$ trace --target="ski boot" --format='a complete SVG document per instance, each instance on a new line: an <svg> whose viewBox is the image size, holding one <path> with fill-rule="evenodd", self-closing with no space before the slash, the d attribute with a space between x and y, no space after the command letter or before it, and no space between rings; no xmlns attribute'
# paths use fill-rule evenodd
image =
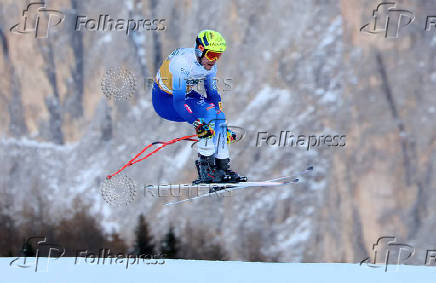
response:
<svg viewBox="0 0 436 283"><path fill-rule="evenodd" d="M241 176L237 173L231 170L230 167L230 160L229 158L225 159L217 159L216 157L215 162L215 170L218 171L224 171L226 178L227 182L234 183L243 182L247 182L247 177L243 176Z"/></svg>
<svg viewBox="0 0 436 283"><path fill-rule="evenodd" d="M196 166L198 174L198 179L192 182L194 184L198 184L221 183L230 182L230 177L226 174L224 170L216 170L215 165L215 156L204 156L199 153L199 159L194 162Z"/></svg>

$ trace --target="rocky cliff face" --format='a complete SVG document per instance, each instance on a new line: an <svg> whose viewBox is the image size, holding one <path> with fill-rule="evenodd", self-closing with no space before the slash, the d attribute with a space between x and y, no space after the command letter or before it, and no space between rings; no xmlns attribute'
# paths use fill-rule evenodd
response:
<svg viewBox="0 0 436 283"><path fill-rule="evenodd" d="M20 219L23 201L35 198L32 204L43 215L62 215L72 209L71 201L76 195L93 204L106 227L120 229L126 239L132 239L132 228L139 213L148 213L155 235L165 233L169 224L173 224L179 236L188 237L191 226L209 231L211 242L222 244L233 259L263 258L267 260L302 261L357 262L371 253L372 244L381 236L392 235L421 249L435 249L436 243L430 232L436 228L436 216L431 208L435 198L435 126L436 98L432 93L436 84L436 47L435 30L425 31L426 16L436 15L433 1L400 1L398 7L413 11L416 20L401 30L399 38L386 38L381 34L369 34L358 30L370 20L376 1L307 1L303 4L289 1L222 1L212 6L206 1L129 1L83 2L72 1L49 1L47 5L66 14L63 24L51 30L48 38L36 39L30 34L13 34L8 29L18 22L25 3L3 0L0 19L1 59L1 140L0 144L2 205ZM169 208L160 205L169 199L140 196L131 207L120 209L109 208L99 196L99 186L105 176L118 168L145 145L156 140L167 140L193 132L190 125L162 120L153 112L149 83L162 59L177 47L191 47L196 33L203 28L216 28L227 38L228 50L219 62L218 87L222 88L223 105L230 125L242 127L248 131L244 139L232 146L233 166L254 180L292 174L313 163L316 173L300 184L274 189L259 188L236 193L227 198L206 200ZM194 177L194 152L188 144L180 143L167 148L157 155L128 169L127 173L141 187L145 184L190 182ZM165 18L165 31L141 31L128 36L123 32L73 31L77 14L97 19L99 14L108 14L113 18ZM106 69L113 66L124 66L135 74L138 90L128 102L108 101L100 92L100 82ZM259 131L277 135L282 131L308 136L345 135L345 146L319 146L308 150L303 146L256 146Z"/></svg>

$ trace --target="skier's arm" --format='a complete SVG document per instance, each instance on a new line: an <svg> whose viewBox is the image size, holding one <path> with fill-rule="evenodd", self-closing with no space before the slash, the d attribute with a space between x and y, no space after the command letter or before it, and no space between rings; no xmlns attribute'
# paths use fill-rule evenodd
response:
<svg viewBox="0 0 436 283"><path fill-rule="evenodd" d="M218 92L216 85L216 72L215 72L207 76L206 77L205 82L204 84L208 99L210 99L216 106L221 108L221 97L219 93Z"/></svg>

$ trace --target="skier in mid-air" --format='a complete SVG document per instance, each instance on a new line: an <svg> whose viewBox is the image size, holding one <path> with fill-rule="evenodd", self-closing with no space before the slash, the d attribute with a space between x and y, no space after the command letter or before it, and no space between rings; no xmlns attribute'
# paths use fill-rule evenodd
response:
<svg viewBox="0 0 436 283"><path fill-rule="evenodd" d="M239 175L230 169L230 162L228 144L235 140L236 136L231 130L227 128L225 115L222 111L221 98L216 86L216 62L226 49L226 41L220 33L212 30L203 30L197 36L194 48L181 48L174 50L162 64L156 76L152 91L152 101L154 109L161 118L177 122L186 122L193 125L199 138L198 145L198 159L195 163L198 173L198 179L192 183L196 184L205 183L246 182L247 178ZM206 95L206 97L193 89L203 82Z"/></svg>

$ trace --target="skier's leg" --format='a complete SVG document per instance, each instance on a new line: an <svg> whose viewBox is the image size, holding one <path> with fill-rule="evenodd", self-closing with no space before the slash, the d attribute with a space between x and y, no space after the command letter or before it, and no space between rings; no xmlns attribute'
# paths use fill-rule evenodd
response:
<svg viewBox="0 0 436 283"><path fill-rule="evenodd" d="M215 156L214 158L215 151L214 136L213 134L206 137L199 137L199 141L197 144L199 159L195 162L199 178L192 183L204 183L223 182L225 175L223 171L215 171ZM186 97L186 104L192 112L194 122L203 125L208 130L210 134L214 132L210 130L215 128L216 113L214 104L206 101L199 93L193 91Z"/></svg>
<svg viewBox="0 0 436 283"><path fill-rule="evenodd" d="M215 121L216 114L213 107L211 108L209 104L202 98L200 94L192 90L188 96L187 94L186 103L191 111L192 117L191 121L187 122L191 124L196 121L205 124L209 129L214 129ZM213 136L211 137L205 137L203 138L199 137L199 142L197 143L198 153L204 156L210 156L214 155L215 151L215 146L213 142Z"/></svg>
<svg viewBox="0 0 436 283"><path fill-rule="evenodd" d="M225 114L218 109L216 109L217 114L215 120L215 134L214 138L215 150L215 157L219 159L224 159L229 158L229 151L227 141L227 127Z"/></svg>
<svg viewBox="0 0 436 283"><path fill-rule="evenodd" d="M157 114L161 117L168 120L178 122L187 122L191 124L199 117L204 117L209 123L214 117L212 114L198 106L200 101L199 97L195 95L187 99L186 107L188 116L192 114L192 119L188 121L177 113L173 105L173 96L160 89L158 85L154 83L152 91L152 104ZM199 139L198 146L199 156L200 158L196 162L199 178L196 182L201 183L209 183L213 181L212 177L214 164L214 155L215 149L212 140L204 139Z"/></svg>
<svg viewBox="0 0 436 283"><path fill-rule="evenodd" d="M225 114L217 107L216 112L215 133L214 142L216 147L215 160L216 171L223 171L226 176L226 180L230 182L243 182L247 181L247 177L239 175L235 172L230 169L230 157L228 145L227 133L228 131Z"/></svg>
<svg viewBox="0 0 436 283"><path fill-rule="evenodd" d="M187 121L179 115L174 108L173 103L173 99L172 95L167 93L160 89L156 82L154 83L152 91L152 103L155 110L158 115L163 118L167 120L178 122L184 122Z"/></svg>

